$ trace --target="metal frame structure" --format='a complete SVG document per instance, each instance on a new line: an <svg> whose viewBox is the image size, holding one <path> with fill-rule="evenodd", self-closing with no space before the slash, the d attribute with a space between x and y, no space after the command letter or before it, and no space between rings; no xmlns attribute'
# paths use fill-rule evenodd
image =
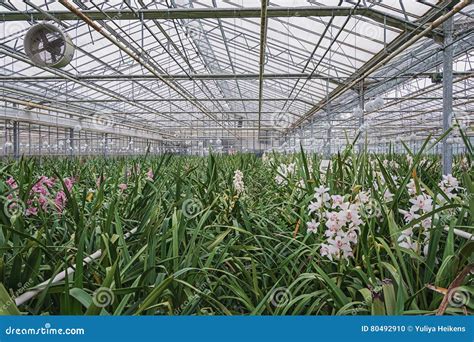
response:
<svg viewBox="0 0 474 342"><path fill-rule="evenodd" d="M260 0L58 1L5 1L0 2L0 100L3 104L0 116L5 128L4 140L23 137L20 123L71 130L70 142L76 141L74 128L80 126L79 132L95 134L102 141L104 134L111 139L143 139L151 146L191 153L203 153L205 149L257 151L274 148L284 151L294 150L299 144L316 151L334 152L345 144L345 139L362 133L373 150L383 152L382 146L401 140L418 141L431 134L440 135L452 126L453 118L464 122L468 135L472 134L473 112L474 7L469 0L407 0L393 1L363 0L294 0ZM23 52L23 38L30 25L43 21L53 22L70 35L76 47L75 57L69 65L61 69L36 66ZM441 150L445 164L444 172L449 173L453 139L446 137ZM378 97L383 98L383 106L374 110L364 110L363 105ZM18 142L12 143L16 154L24 153ZM76 145L71 151L81 153ZM10 152L10 143L4 150Z"/></svg>

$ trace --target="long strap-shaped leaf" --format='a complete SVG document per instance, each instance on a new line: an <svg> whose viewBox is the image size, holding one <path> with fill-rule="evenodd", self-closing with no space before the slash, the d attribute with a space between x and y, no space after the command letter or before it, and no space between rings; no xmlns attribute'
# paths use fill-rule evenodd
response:
<svg viewBox="0 0 474 342"><path fill-rule="evenodd" d="M74 273L76 269L76 263L74 265L59 273L54 277L43 282L38 285L34 289L30 290L15 298L15 303L17 306L22 304L37 296L39 293L48 287L57 283L65 279L66 275L70 275ZM83 260L83 265L89 264L102 256L102 250L100 249L95 252ZM124 236L126 240L137 231L137 228L134 228Z"/></svg>

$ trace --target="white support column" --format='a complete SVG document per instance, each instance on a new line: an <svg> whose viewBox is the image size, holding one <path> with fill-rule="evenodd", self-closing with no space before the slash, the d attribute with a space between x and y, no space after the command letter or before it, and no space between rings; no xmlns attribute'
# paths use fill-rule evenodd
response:
<svg viewBox="0 0 474 342"><path fill-rule="evenodd" d="M70 158L74 156L74 132L73 128L69 128L69 142L68 146Z"/></svg>
<svg viewBox="0 0 474 342"><path fill-rule="evenodd" d="M108 134L106 134L108 133L104 134L103 139L103 156L106 157L107 157L108 143Z"/></svg>
<svg viewBox="0 0 474 342"><path fill-rule="evenodd" d="M20 145L19 139L20 141L19 126L19 122L15 121L13 123L13 155L15 159L18 159L20 154Z"/></svg>
<svg viewBox="0 0 474 342"><path fill-rule="evenodd" d="M365 104L364 83L362 80L359 84L359 103L360 109L359 124L359 128L363 126L364 122L364 108ZM362 133L359 139L359 145L358 143L359 149L359 153L363 152L364 142L365 137Z"/></svg>
<svg viewBox="0 0 474 342"><path fill-rule="evenodd" d="M330 118L331 112L330 103L328 103L327 107L327 111L326 116L327 114L327 122L328 126L326 140L325 157L328 159L330 159L331 155L332 133L332 123Z"/></svg>
<svg viewBox="0 0 474 342"><path fill-rule="evenodd" d="M451 17L443 23L444 36L443 67L443 133L447 131L451 127L452 121L453 95L453 48L452 43L453 21L453 17ZM452 173L452 146L450 142L448 142L448 137L444 137L442 144L442 170L444 175Z"/></svg>

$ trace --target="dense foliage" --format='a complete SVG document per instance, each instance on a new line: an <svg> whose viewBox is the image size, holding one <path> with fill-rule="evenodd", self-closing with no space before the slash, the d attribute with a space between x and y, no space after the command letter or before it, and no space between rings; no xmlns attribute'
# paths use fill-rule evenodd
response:
<svg viewBox="0 0 474 342"><path fill-rule="evenodd" d="M321 156L302 153L291 155L266 154L262 159L249 154L201 157L181 156L148 156L132 158L32 159L4 162L0 172L1 209L0 214L0 280L5 288L0 291L3 313L52 314L174 315L305 314L435 314L445 296L447 305L443 312L451 314L468 314L472 308L472 285L473 241L468 239L474 225L474 188L470 154L456 158L453 175L442 178L439 158L424 153L400 155L372 155L348 149L332 157L330 165L321 165ZM15 306L11 298L18 297L45 281L45 287L33 298ZM75 264L65 278L56 283L47 281ZM99 250L101 255L84 266L82 260Z"/></svg>

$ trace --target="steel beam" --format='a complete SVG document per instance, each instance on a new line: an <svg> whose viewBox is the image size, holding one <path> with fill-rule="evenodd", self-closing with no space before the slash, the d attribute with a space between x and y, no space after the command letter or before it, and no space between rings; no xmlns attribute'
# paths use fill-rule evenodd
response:
<svg viewBox="0 0 474 342"><path fill-rule="evenodd" d="M160 77L171 80L252 80L260 78L258 73L236 74L224 74L219 74L160 74ZM323 75L304 73L270 73L268 74L263 74L263 79L299 79L303 78L308 79L317 79L328 80L334 83L339 84L348 79L344 78L334 78ZM78 74L73 76L79 80L95 81L132 80L144 80L146 81L157 78L153 75L83 75ZM0 81L58 81L65 79L57 76L12 76L0 75Z"/></svg>
<svg viewBox="0 0 474 342"><path fill-rule="evenodd" d="M246 73L243 74L159 74L163 79L179 80L251 80L258 79L259 73ZM329 77L325 75L306 73L268 73L263 75L263 79L315 79L326 80L338 85L351 80L351 78L343 77ZM128 80L133 81L149 81L157 78L153 75L127 75L123 74L115 75L72 75L75 79L85 81L113 81L117 80L124 81ZM55 81L54 82L66 80L64 77L56 76L29 76L7 75L0 75L0 82L19 82ZM399 76L388 76L384 77L378 76L373 76L369 77L370 80L377 81L387 78L392 79L414 79L427 77L431 77L433 73L411 73ZM453 76L469 76L474 77L474 72L467 71L465 72L453 72Z"/></svg>
<svg viewBox="0 0 474 342"><path fill-rule="evenodd" d="M180 19L191 19L262 18L262 8L190 8L184 9L178 8L164 9L140 9L135 11L125 10L106 10L102 11L92 10L83 10L82 12L92 20L110 20L111 17L115 20L140 20L163 19L167 20ZM271 18L276 17L326 17L339 16L358 15L369 18L383 25L394 27L403 31L417 31L420 29L417 24L391 14L371 8L358 7L314 6L302 6L298 7L269 7L267 10L267 17ZM69 11L49 11L46 13L35 11L12 11L0 13L1 21L48 20L48 15L53 16L59 20L64 21L74 21L78 18ZM442 38L442 34L438 32L433 32L434 38Z"/></svg>
<svg viewBox="0 0 474 342"><path fill-rule="evenodd" d="M103 103L122 102L121 100L111 99L83 99L77 100L73 99L69 100L54 100L45 99L42 103L68 103L66 104L75 103ZM211 99L199 98L198 100L201 102L212 101L210 102L218 101L241 102L239 101L254 102L259 101L259 98L219 98ZM161 98L155 98L157 99L150 98L145 99L133 99L134 102L182 102L187 101L186 99L172 98L167 99ZM288 98L265 98L264 101L268 102L279 101L286 101ZM293 98L289 98L292 100L310 105L313 103L301 99ZM184 115L187 112L183 112Z"/></svg>

